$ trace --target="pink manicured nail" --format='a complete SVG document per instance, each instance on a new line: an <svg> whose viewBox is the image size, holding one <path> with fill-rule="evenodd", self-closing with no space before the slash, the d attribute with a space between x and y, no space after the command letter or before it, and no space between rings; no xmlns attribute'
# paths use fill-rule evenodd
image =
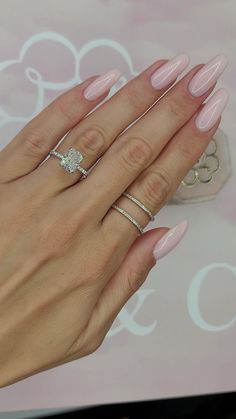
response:
<svg viewBox="0 0 236 419"><path fill-rule="evenodd" d="M218 55L209 62L198 71L189 83L188 88L192 95L198 97L202 95L208 91L208 89L212 87L223 72L227 65L228 61L227 57L223 55Z"/></svg>
<svg viewBox="0 0 236 419"><path fill-rule="evenodd" d="M206 131L210 130L215 124L221 115L227 103L229 97L229 93L224 89L220 89L216 92L215 92L201 110L197 116L195 120L195 123L198 129L205 132Z"/></svg>
<svg viewBox="0 0 236 419"><path fill-rule="evenodd" d="M167 86L177 78L185 69L188 65L190 60L189 59L188 55L184 54L181 54L176 56L164 64L153 73L151 77L151 85L156 89L160 90L166 87Z"/></svg>
<svg viewBox="0 0 236 419"><path fill-rule="evenodd" d="M96 79L85 89L84 93L84 97L88 100L95 100L105 93L108 90L118 81L121 75L120 71L117 69L113 69L103 75L100 76Z"/></svg>
<svg viewBox="0 0 236 419"><path fill-rule="evenodd" d="M183 237L188 227L188 223L187 221L183 221L171 229L158 241L153 250L153 254L155 259L158 260L163 257L176 247L177 245Z"/></svg>

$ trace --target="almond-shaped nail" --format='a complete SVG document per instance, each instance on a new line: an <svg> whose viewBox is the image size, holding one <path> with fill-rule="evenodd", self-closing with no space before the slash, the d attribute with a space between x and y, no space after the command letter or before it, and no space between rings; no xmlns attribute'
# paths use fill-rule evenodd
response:
<svg viewBox="0 0 236 419"><path fill-rule="evenodd" d="M177 246L178 243L180 242L188 228L188 222L185 220L169 230L168 231L162 238L158 241L153 250L153 254L155 259L158 260L166 255Z"/></svg>
<svg viewBox="0 0 236 419"><path fill-rule="evenodd" d="M215 124L218 120L222 113L228 101L229 95L229 93L224 89L219 89L218 91L214 93L206 103L198 114L195 120L195 123L197 127L200 131L205 131L203 132L210 130Z"/></svg>
<svg viewBox="0 0 236 419"><path fill-rule="evenodd" d="M210 61L199 70L193 77L188 86L189 91L193 96L198 97L202 95L208 91L216 82L219 77L225 69L228 63L228 58L222 54L217 56Z"/></svg>
<svg viewBox="0 0 236 419"><path fill-rule="evenodd" d="M92 101L97 99L112 87L119 79L121 75L121 72L117 69L113 69L95 79L84 91L84 97L88 100Z"/></svg>
<svg viewBox="0 0 236 419"><path fill-rule="evenodd" d="M155 89L160 90L166 87L172 82L185 70L188 65L190 60L187 54L179 54L164 64L153 73L150 80L152 85Z"/></svg>

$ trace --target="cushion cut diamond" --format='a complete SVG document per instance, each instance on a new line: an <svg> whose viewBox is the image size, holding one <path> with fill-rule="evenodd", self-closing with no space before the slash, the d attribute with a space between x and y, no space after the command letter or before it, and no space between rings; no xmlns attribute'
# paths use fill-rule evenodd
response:
<svg viewBox="0 0 236 419"><path fill-rule="evenodd" d="M74 148L70 148L67 154L64 155L60 163L62 167L66 170L71 173L72 173L79 169L78 168L80 163L83 159L83 157L81 153L75 149Z"/></svg>

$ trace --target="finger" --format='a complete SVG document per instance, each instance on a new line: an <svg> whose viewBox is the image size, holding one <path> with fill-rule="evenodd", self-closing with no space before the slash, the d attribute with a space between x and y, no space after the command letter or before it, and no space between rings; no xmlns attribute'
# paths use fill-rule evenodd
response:
<svg viewBox="0 0 236 419"><path fill-rule="evenodd" d="M63 137L72 128L107 95L109 88L116 82L120 75L119 70L114 70L100 77L96 76L91 77L79 85L74 87L57 98L27 124L17 135L12 142L7 145L0 153L0 176L1 182L14 180L30 172L38 166L47 156L49 152ZM84 93L87 89L96 80L100 88L98 99L92 101L85 98Z"/></svg>
<svg viewBox="0 0 236 419"><path fill-rule="evenodd" d="M217 77L225 65L220 57L219 62L223 63L219 69L217 76L214 66L210 65L211 70L214 69L214 77L208 74L209 83L204 82L204 85L207 90L202 96L194 96L190 90L189 85L195 80L201 78L201 74L206 72L203 67L198 67L194 69L162 97L159 102L152 107L138 122L133 125L120 137L119 141L115 142L100 160L88 178L84 181L80 193L93 193L93 198L97 203L97 215L103 217L112 204L137 177L144 170L153 162L171 139L189 120L195 113L205 99L213 89Z"/></svg>
<svg viewBox="0 0 236 419"><path fill-rule="evenodd" d="M215 93L201 109L175 136L168 144L157 159L131 184L127 191L139 200L154 214L160 210L175 192L181 182L193 166L201 156L211 140L219 125L221 114L226 105L228 98L228 94L224 89L220 89ZM104 219L103 224L106 233L110 232L106 239L110 240L114 237L124 237L124 242L131 234L135 237L137 233L136 229L129 220L122 216L115 210L111 208ZM125 197L121 196L117 201L117 205L125 210L129 213L143 226L147 225L149 220L146 214L136 205Z"/></svg>
<svg viewBox="0 0 236 419"><path fill-rule="evenodd" d="M120 311L126 303L144 283L150 271L156 264L156 259L159 259L174 249L183 237L187 229L187 223L184 222L171 229L162 227L153 229L148 231L141 236L133 243L121 265L113 276L105 286L96 305L89 323L87 333L92 334L95 327L99 334L104 336Z"/></svg>
<svg viewBox="0 0 236 419"><path fill-rule="evenodd" d="M189 61L188 55L182 54L167 62L163 60L158 61L128 83L107 101L84 119L83 121L71 130L59 146L57 151L64 155L71 147L80 151L84 157L81 163L81 167L88 170L106 151L119 134L146 111L166 90L176 79L186 67ZM61 168L58 159L53 157L47 160L37 171L37 176L40 182L42 178L47 179L48 188L53 191L57 191L62 190L75 183L80 179L81 173L77 170L68 177ZM157 77L159 73L159 80Z"/></svg>

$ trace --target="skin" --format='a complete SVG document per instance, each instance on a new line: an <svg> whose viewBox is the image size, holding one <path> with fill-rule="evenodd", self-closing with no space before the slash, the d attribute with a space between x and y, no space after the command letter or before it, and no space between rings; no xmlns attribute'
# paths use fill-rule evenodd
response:
<svg viewBox="0 0 236 419"><path fill-rule="evenodd" d="M150 83L150 75L166 61L161 60L155 63L127 84L108 100L104 102L106 94L96 101L87 101L83 96L83 91L96 77L92 77L57 98L23 128L11 142L0 153L0 385L4 387L29 376L90 354L100 346L117 315L127 301L139 288L156 262L151 252L156 242L169 228L155 228L139 236L136 227L111 207L114 202L129 212L145 227L149 221L147 215L133 203L120 195L126 190L138 198L156 215L175 192L181 181L203 152L217 129L220 119L210 131L203 133L197 129L194 122L197 113L212 90L197 98L192 97L187 89L189 81L201 66L196 66L161 98L158 104L154 104L167 90L155 91ZM50 151L66 135L58 150L64 154L71 145L80 150L85 157L81 165L87 170L101 157L86 179L80 181L80 172L69 174L59 166L59 160L54 157L44 160ZM102 101L95 111L89 112Z"/></svg>

